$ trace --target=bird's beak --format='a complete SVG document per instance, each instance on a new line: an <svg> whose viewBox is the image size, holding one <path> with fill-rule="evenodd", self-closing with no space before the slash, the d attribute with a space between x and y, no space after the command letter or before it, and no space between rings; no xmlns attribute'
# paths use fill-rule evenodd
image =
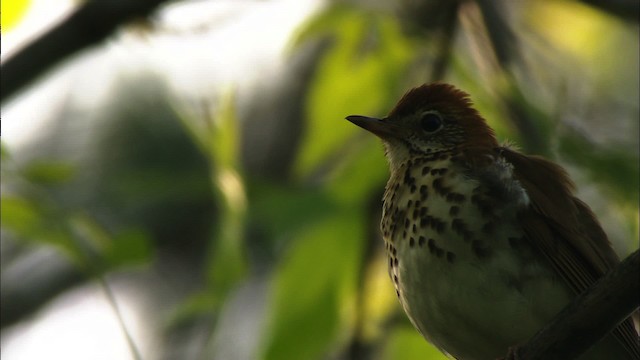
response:
<svg viewBox="0 0 640 360"><path fill-rule="evenodd" d="M351 115L346 117L347 120L360 127L374 134L382 139L388 139L399 136L398 132L399 130L396 125L386 120L358 115Z"/></svg>

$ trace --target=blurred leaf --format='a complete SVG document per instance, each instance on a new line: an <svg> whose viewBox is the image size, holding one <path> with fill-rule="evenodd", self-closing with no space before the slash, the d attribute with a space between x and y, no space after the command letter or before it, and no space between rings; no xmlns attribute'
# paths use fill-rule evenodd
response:
<svg viewBox="0 0 640 360"><path fill-rule="evenodd" d="M352 138L350 149L351 151L341 151L342 155L341 159L336 159L337 165L328 185L329 191L340 203L365 204L373 194L381 191L389 176L388 164L384 154L384 150L381 141L376 137L353 125L349 124L360 131L364 137Z"/></svg>
<svg viewBox="0 0 640 360"><path fill-rule="evenodd" d="M361 295L362 303L362 324L360 332L360 336L368 343L379 343L381 338L386 337L389 330L389 318L402 311L393 286L392 280L389 278L387 256L383 250L370 260L365 273L364 282Z"/></svg>
<svg viewBox="0 0 640 360"><path fill-rule="evenodd" d="M397 326L389 335L381 360L393 360L397 359L410 360L447 360L448 358L424 339L415 329L405 327Z"/></svg>
<svg viewBox="0 0 640 360"><path fill-rule="evenodd" d="M59 214L53 213L45 207L42 201L32 201L17 197L7 196L2 196L0 217L3 229L12 233L20 239L55 246L71 257L76 263L83 264L84 260L83 255L75 245L70 233L66 230L66 224Z"/></svg>
<svg viewBox="0 0 640 360"><path fill-rule="evenodd" d="M0 141L0 160L4 161L9 159L11 158L11 154L4 141Z"/></svg>
<svg viewBox="0 0 640 360"><path fill-rule="evenodd" d="M609 146L605 148L587 140L587 139L576 133L563 134L560 139L560 145L559 150L569 161L578 165L590 175L595 180L602 183L615 194L618 200L637 205L640 198L640 190L638 186L640 182L640 170L638 166L638 158L624 150Z"/></svg>
<svg viewBox="0 0 640 360"><path fill-rule="evenodd" d="M526 3L527 9L524 13L539 34L552 41L556 48L573 53L577 56L576 59L588 60L601 56L603 48L607 48L613 35L619 35L619 31L624 27L625 23L593 7L577 1L530 1Z"/></svg>
<svg viewBox="0 0 640 360"><path fill-rule="evenodd" d="M377 13L365 14L348 7L338 5L330 8L309 24L307 31L302 32L301 39L314 34L318 36L330 33L335 43L320 63L316 72L316 77L308 95L306 109L308 121L307 136L314 140L304 142L296 166L296 172L300 175L306 175L316 167L338 145L348 140L348 136L359 130L344 120L345 116L358 113L374 116L388 112L399 92L400 80L405 72L412 55L413 44L404 37L396 20L392 17Z"/></svg>
<svg viewBox="0 0 640 360"><path fill-rule="evenodd" d="M127 229L113 234L92 218L86 214L82 213L78 213L70 217L69 223L73 233L74 244L78 249L89 270L98 273L126 266L140 264L150 260L152 248L149 237L144 231L135 229Z"/></svg>
<svg viewBox="0 0 640 360"><path fill-rule="evenodd" d="M2 202L2 211L0 212L2 221L2 226L9 228L13 231L19 233L26 233L34 230L40 223L40 217L37 210L33 204L23 199L19 198L3 196L1 200Z"/></svg>
<svg viewBox="0 0 640 360"><path fill-rule="evenodd" d="M111 242L104 255L107 263L110 268L114 268L123 266L143 264L151 260L153 250L148 234L142 230L130 229L121 232L111 238Z"/></svg>
<svg viewBox="0 0 640 360"><path fill-rule="evenodd" d="M28 180L34 183L46 185L54 185L64 183L72 179L75 174L75 168L71 164L61 161L41 160L31 162L23 168L24 177Z"/></svg>
<svg viewBox="0 0 640 360"><path fill-rule="evenodd" d="M148 237L142 231L128 230L112 236L94 220L87 215L81 214L70 216L46 208L43 202L33 202L21 198L3 196L1 206L2 206L1 219L3 229L12 233L20 239L55 247L63 252L84 270L95 271L99 272L125 265L141 263L150 259L151 247Z"/></svg>
<svg viewBox="0 0 640 360"><path fill-rule="evenodd" d="M292 245L292 249L275 274L269 326L266 340L265 359L313 359L321 357L327 350L329 345L339 340L338 335L344 332L346 326L353 321L353 310L357 276L361 260L361 249L364 236L364 219L355 211L334 212L329 218L318 219L317 223L301 232Z"/></svg>
<svg viewBox="0 0 640 360"><path fill-rule="evenodd" d="M326 192L320 189L298 188L291 186L277 186L273 184L257 184L252 188L253 200L251 207L252 218L259 222L260 226L266 230L270 236L278 240L284 237L290 237L325 217L336 209L336 205Z"/></svg>
<svg viewBox="0 0 640 360"><path fill-rule="evenodd" d="M167 326L172 327L179 327L184 324L204 316L208 316L216 313L220 304L219 296L211 291L199 291L188 295L186 299L180 303L180 305L175 308L167 318L166 321Z"/></svg>

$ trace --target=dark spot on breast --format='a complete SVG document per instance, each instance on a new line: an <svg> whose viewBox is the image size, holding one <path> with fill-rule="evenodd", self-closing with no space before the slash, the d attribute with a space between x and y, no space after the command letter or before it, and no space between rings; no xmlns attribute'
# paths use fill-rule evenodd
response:
<svg viewBox="0 0 640 360"><path fill-rule="evenodd" d="M444 231L446 224L447 223L437 218L433 218L432 216L431 224L431 228L437 232L437 233L441 233L444 232Z"/></svg>
<svg viewBox="0 0 640 360"><path fill-rule="evenodd" d="M458 218L454 218L451 223L451 227L453 231L459 234L461 234L467 229L466 226L466 225L462 219Z"/></svg>
<svg viewBox="0 0 640 360"><path fill-rule="evenodd" d="M420 213L420 217L424 217L428 212L428 208L426 207L421 207L420 210L419 215Z"/></svg>
<svg viewBox="0 0 640 360"><path fill-rule="evenodd" d="M398 258L394 258L394 267L397 267L399 262Z"/></svg>
<svg viewBox="0 0 640 360"><path fill-rule="evenodd" d="M451 192L450 188L443 185L443 179L444 178L440 177L433 180L432 186L435 192L443 196L447 196L447 194Z"/></svg>
<svg viewBox="0 0 640 360"><path fill-rule="evenodd" d="M394 274L393 276L393 280L395 284L398 284L398 279L397 275Z"/></svg>
<svg viewBox="0 0 640 360"><path fill-rule="evenodd" d="M413 183L414 183L415 179L411 176L411 168L412 167L408 166L407 167L404 174L403 181L404 184L409 185Z"/></svg>
<svg viewBox="0 0 640 360"><path fill-rule="evenodd" d="M471 243L471 248L474 254L479 258L487 258L492 255L491 254L491 249L484 244L479 240L473 240Z"/></svg>
<svg viewBox="0 0 640 360"><path fill-rule="evenodd" d="M412 237L410 237L409 243L409 247L413 248L411 247L413 247L415 243L415 239Z"/></svg>
<svg viewBox="0 0 640 360"><path fill-rule="evenodd" d="M412 226L412 232L415 233L417 232L417 227L415 222Z"/></svg>
<svg viewBox="0 0 640 360"><path fill-rule="evenodd" d="M413 183L410 187L410 192L411 194L415 193L415 192L417 189L416 185L414 184Z"/></svg>
<svg viewBox="0 0 640 360"><path fill-rule="evenodd" d="M460 210L460 208L458 206L454 205L455 206L451 206L449 210L449 215L454 216L458 215Z"/></svg>
<svg viewBox="0 0 640 360"><path fill-rule="evenodd" d="M420 227L423 228L429 226L432 220L432 216L428 215L426 216L421 218L420 223Z"/></svg>
<svg viewBox="0 0 640 360"><path fill-rule="evenodd" d="M440 191L443 187L442 182L442 178L437 178L433 180L432 185L434 189L436 192L440 192Z"/></svg>
<svg viewBox="0 0 640 360"><path fill-rule="evenodd" d="M407 205L407 209L411 207L413 201L410 199L409 201L408 199Z"/></svg>
<svg viewBox="0 0 640 360"><path fill-rule="evenodd" d="M495 224L492 222L488 222L484 224L482 228L482 232L486 234L492 234L495 230Z"/></svg>
<svg viewBox="0 0 640 360"><path fill-rule="evenodd" d="M421 173L422 175L426 175L430 170L430 167L428 166L424 166L422 169Z"/></svg>
<svg viewBox="0 0 640 360"><path fill-rule="evenodd" d="M445 252L443 249L436 247L436 257L441 258L442 258Z"/></svg>
<svg viewBox="0 0 640 360"><path fill-rule="evenodd" d="M485 218L489 218L494 217L493 212L494 214L494 207L493 203L490 198L484 197L477 194L473 194L471 198L471 202L476 205L481 214Z"/></svg>
<svg viewBox="0 0 640 360"><path fill-rule="evenodd" d="M488 218L493 217L493 211L494 209L492 205L488 203L484 202L480 204L479 203L478 207L483 217Z"/></svg>
<svg viewBox="0 0 640 360"><path fill-rule="evenodd" d="M446 254L446 258L449 263L454 263L455 259L455 254L449 251L447 251Z"/></svg>
<svg viewBox="0 0 640 360"><path fill-rule="evenodd" d="M400 297L400 293L398 289L396 289L396 294L399 299Z"/></svg>
<svg viewBox="0 0 640 360"><path fill-rule="evenodd" d="M459 218L454 218L456 219L452 220L451 227L452 231L453 231L457 234L463 237L463 238L466 242L470 241L473 236L472 232L469 230L467 225L463 220Z"/></svg>
<svg viewBox="0 0 640 360"><path fill-rule="evenodd" d="M465 201L465 197L464 195L459 193L451 192L446 195L446 200L449 202L459 203L463 203Z"/></svg>
<svg viewBox="0 0 640 360"><path fill-rule="evenodd" d="M393 268L393 258L391 257L389 257L389 267Z"/></svg>
<svg viewBox="0 0 640 360"><path fill-rule="evenodd" d="M418 243L420 247L424 247L423 246L426 242L426 238L424 236L420 236L418 240Z"/></svg>
<svg viewBox="0 0 640 360"><path fill-rule="evenodd" d="M443 175L447 173L448 169L446 168L435 168L437 169L433 169L430 171L431 175Z"/></svg>
<svg viewBox="0 0 640 360"><path fill-rule="evenodd" d="M428 250L429 248L430 253L434 253L436 248L435 241L433 238L429 238L427 242Z"/></svg>

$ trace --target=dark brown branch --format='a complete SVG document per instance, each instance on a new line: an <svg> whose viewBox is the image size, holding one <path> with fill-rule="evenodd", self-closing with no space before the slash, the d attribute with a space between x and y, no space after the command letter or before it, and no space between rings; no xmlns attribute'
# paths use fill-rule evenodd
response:
<svg viewBox="0 0 640 360"><path fill-rule="evenodd" d="M438 39L438 51L437 56L433 63L431 78L431 82L440 81L444 79L447 69L450 64L451 56L453 49L453 44L455 39L455 35L458 28L458 18L459 2L452 2L442 14L443 20L442 31L442 35L440 39Z"/></svg>
<svg viewBox="0 0 640 360"><path fill-rule="evenodd" d="M519 40L512 27L508 22L501 3L491 0L475 0L481 12L488 35L490 39L493 50L498 61L503 68L508 68L510 64L520 60Z"/></svg>
<svg viewBox="0 0 640 360"><path fill-rule="evenodd" d="M640 18L640 3L636 0L580 0L584 3L590 5L627 21L639 22Z"/></svg>
<svg viewBox="0 0 640 360"><path fill-rule="evenodd" d="M123 23L134 18L147 17L157 6L168 0L95 0L86 2L67 19L11 57L2 64L1 91L0 101L4 101L35 79L69 56L89 46L97 43L105 39Z"/></svg>
<svg viewBox="0 0 640 360"><path fill-rule="evenodd" d="M508 360L553 359L573 359L588 350L591 346L604 337L633 312L639 306L640 282L640 253L636 251L625 259L619 266L608 273L595 284L579 296L525 344L516 348L507 356Z"/></svg>

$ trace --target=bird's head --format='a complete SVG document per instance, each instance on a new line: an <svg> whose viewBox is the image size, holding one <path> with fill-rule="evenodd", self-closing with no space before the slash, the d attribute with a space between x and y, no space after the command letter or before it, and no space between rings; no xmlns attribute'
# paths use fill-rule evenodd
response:
<svg viewBox="0 0 640 360"><path fill-rule="evenodd" d="M472 106L468 94L448 84L440 83L433 83L420 86L411 90L404 95L387 117L380 119L357 115L348 116L347 120L373 133L382 139L385 145L387 155L392 169L398 168L402 164L412 158L441 152L467 148L482 149L492 149L498 146L493 132L486 122Z"/></svg>

